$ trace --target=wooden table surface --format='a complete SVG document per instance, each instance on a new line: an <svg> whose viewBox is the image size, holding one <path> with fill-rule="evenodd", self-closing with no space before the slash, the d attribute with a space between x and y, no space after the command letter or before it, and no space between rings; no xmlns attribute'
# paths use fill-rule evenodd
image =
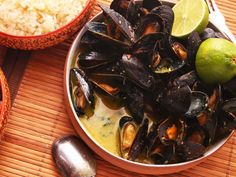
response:
<svg viewBox="0 0 236 177"><path fill-rule="evenodd" d="M20 51L7 48L0 46L0 62L6 74L10 87L13 105L11 111L10 116L3 140L0 143L0 176L10 176L8 177L26 176L30 177L36 176L49 177L60 176L52 160L51 153L51 145L55 138L68 134L76 134L65 109L63 97L63 72L66 56L74 37L56 46L44 50L32 51ZM176 174L166 175L175 177L180 176L207 176L221 177L236 176L236 133L225 145L223 148L204 162L193 168ZM149 176L129 172L114 166L100 157L95 155L97 163L97 176L105 177L120 176L124 177L139 176ZM226 18L227 24L232 31L236 36L236 0L216 0L216 2ZM98 2L108 5L110 4L110 0L98 0ZM97 14L100 8L96 7L92 15Z"/></svg>

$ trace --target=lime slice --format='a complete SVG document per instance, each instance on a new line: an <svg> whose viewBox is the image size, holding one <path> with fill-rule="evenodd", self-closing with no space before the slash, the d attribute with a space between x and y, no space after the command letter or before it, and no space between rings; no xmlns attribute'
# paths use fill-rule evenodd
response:
<svg viewBox="0 0 236 177"><path fill-rule="evenodd" d="M175 15L172 30L172 36L183 38L190 34L191 32L196 31L200 33L204 32L203 31L206 27L208 23L209 19L209 13L207 5L204 0L181 0L173 7L174 15Z"/></svg>

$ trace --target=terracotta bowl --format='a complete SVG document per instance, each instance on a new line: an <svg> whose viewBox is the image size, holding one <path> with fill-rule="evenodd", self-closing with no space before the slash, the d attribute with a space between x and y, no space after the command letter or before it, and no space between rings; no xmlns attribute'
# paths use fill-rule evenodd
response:
<svg viewBox="0 0 236 177"><path fill-rule="evenodd" d="M174 164L160 165L156 165L144 164L131 161L122 158L114 155L104 148L98 144L86 129L81 122L78 116L75 111L71 98L71 95L69 87L69 72L71 68L75 62L76 56L78 56L78 50L81 38L87 29L83 28L77 36L72 45L69 51L67 58L66 64L64 70L64 91L65 101L68 113L71 120L75 129L80 136L89 147L100 156L111 163L121 168L134 172L145 174L166 174L175 173L192 167L202 162L222 147L227 141L233 133L233 131L231 134L209 148L202 157L189 161L181 163ZM102 14L100 13L90 21L97 21L101 18ZM211 27L217 30L218 29L215 25L210 22L210 27ZM173 5L170 1L168 5Z"/></svg>
<svg viewBox="0 0 236 177"><path fill-rule="evenodd" d="M2 32L0 32L0 44L5 45L5 46L17 49L28 50L33 50L46 48L57 44L67 39L72 35L79 29L83 27L83 26L87 21L93 9L93 5L95 4L95 0L87 0L87 2L84 9L79 13L79 15L70 22L69 23L54 31L44 34L40 35L28 36L18 36L9 34Z"/></svg>
<svg viewBox="0 0 236 177"><path fill-rule="evenodd" d="M0 140L2 135L3 135L4 129L6 126L9 115L11 103L10 105L10 94L8 84L4 74L2 70L0 68L0 87L2 98L0 102Z"/></svg>

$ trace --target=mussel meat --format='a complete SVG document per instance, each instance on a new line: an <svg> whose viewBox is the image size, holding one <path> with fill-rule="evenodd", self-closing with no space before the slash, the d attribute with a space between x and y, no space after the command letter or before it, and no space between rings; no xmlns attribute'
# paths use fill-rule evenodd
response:
<svg viewBox="0 0 236 177"><path fill-rule="evenodd" d="M119 122L119 126L120 142L120 148L121 154L123 158L127 159L128 157L129 152L133 143L138 130L138 127L134 121L132 117L125 116L121 118Z"/></svg>

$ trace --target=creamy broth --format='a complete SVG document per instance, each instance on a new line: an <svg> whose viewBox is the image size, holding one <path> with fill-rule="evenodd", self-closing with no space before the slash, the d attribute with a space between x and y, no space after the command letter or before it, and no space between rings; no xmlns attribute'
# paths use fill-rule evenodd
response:
<svg viewBox="0 0 236 177"><path fill-rule="evenodd" d="M116 106L112 108L107 106L110 103L106 103L106 101L96 94L95 95L96 99L95 106L94 114L91 117L83 116L80 119L82 123L86 129L98 144L106 149L110 152L116 155L120 156L119 145L119 141L118 128L119 120L122 116L127 115L124 107L118 106L119 107Z"/></svg>

